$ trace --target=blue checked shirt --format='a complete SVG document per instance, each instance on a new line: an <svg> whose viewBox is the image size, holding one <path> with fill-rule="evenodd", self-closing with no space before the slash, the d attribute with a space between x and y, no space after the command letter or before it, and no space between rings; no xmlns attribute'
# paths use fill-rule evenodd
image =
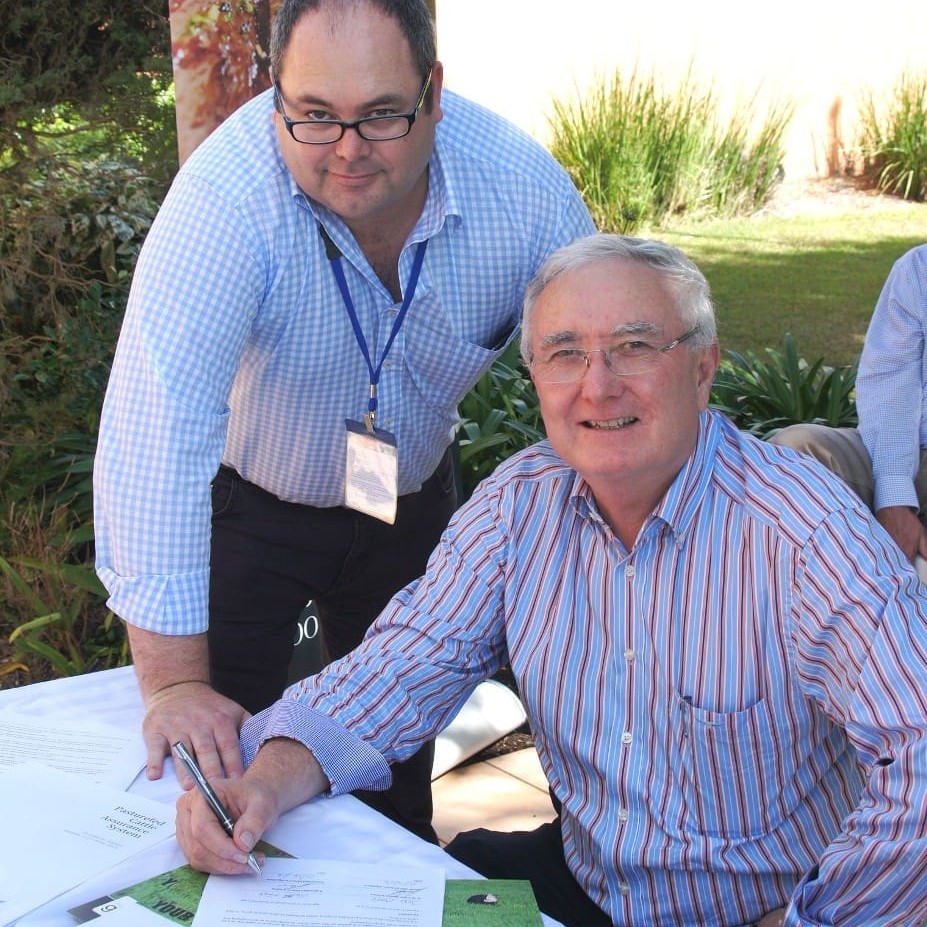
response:
<svg viewBox="0 0 927 927"><path fill-rule="evenodd" d="M859 417L859 430L873 463L875 510L897 505L920 508L913 482L920 466L921 448L927 447L927 249L927 245L911 250L897 261L887 279L873 314L866 337L856 384L856 401Z"/></svg>
<svg viewBox="0 0 927 927"><path fill-rule="evenodd" d="M736 927L787 904L786 925L915 927L927 914L927 610L923 585L859 499L818 463L740 433L718 413L705 412L694 453L627 551L602 520L586 485L544 442L504 463L452 520L423 577L395 596L358 650L287 692L282 700L248 722L241 733L246 762L268 736L294 736L313 750L337 792L389 782L388 762L405 757L448 722L475 684L510 659L547 779L562 804L565 859L585 892L619 924L649 927Z"/></svg>
<svg viewBox="0 0 927 927"><path fill-rule="evenodd" d="M138 263L104 406L95 472L95 519L98 572L110 593L110 608L133 625L168 634L194 634L206 629L212 479L221 461L283 500L326 507L344 502L345 418L359 419L367 408L369 375L318 232L320 221L343 253L344 272L372 357L378 360L398 308L339 217L302 195L281 159L272 122L270 90L242 107L201 145L179 173L147 238ZM414 300L382 370L377 424L398 438L400 494L415 491L430 476L453 437L459 400L513 338L525 287L549 252L595 229L574 185L546 151L502 119L446 91L430 171L426 206L400 258L400 280L407 281L418 241L429 242Z"/></svg>

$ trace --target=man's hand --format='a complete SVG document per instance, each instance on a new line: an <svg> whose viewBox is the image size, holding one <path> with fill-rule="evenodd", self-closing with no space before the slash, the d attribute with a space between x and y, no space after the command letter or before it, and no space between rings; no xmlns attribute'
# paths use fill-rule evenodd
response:
<svg viewBox="0 0 927 927"><path fill-rule="evenodd" d="M244 771L239 740L239 730L249 715L240 705L216 692L204 682L177 683L154 694L149 700L142 730L148 752L147 773L149 779L157 779L162 775L164 757L170 754L172 744L180 740L192 750L203 773L210 780L220 777L239 778ZM190 789L194 783L182 765L175 764L177 774L183 789Z"/></svg>
<svg viewBox="0 0 927 927"><path fill-rule="evenodd" d="M214 814L196 789L184 793L176 802L176 837L191 866L200 871L222 874L240 874L249 872L248 855L260 838L278 820L277 801L272 788L259 782L245 778L236 780L222 779L210 779L211 785L236 824L233 838L228 837ZM263 864L262 854L256 854L258 861Z"/></svg>
<svg viewBox="0 0 927 927"><path fill-rule="evenodd" d="M233 838L227 836L197 789L187 792L177 800L176 832L178 842L193 868L211 873L238 874L250 872L246 856L282 813L329 789L329 782L311 752L299 742L284 738L273 738L265 743L242 780L211 780L211 784L236 823Z"/></svg>
<svg viewBox="0 0 927 927"><path fill-rule="evenodd" d="M902 551L907 559L913 563L917 554L927 559L927 529L923 526L914 510L905 506L891 506L879 510L876 514L876 518L888 532Z"/></svg>
<svg viewBox="0 0 927 927"><path fill-rule="evenodd" d="M224 776L235 778L242 776L243 767L238 734L241 726L249 716L243 707L214 691L208 683L208 649L206 635L169 636L126 625L138 680L147 711L143 726L143 734L148 752L147 773L149 779L158 779L162 775L164 757L170 754L172 744L180 740L193 751L200 767L208 779ZM178 778L185 789L191 788L193 783L186 771L178 766Z"/></svg>

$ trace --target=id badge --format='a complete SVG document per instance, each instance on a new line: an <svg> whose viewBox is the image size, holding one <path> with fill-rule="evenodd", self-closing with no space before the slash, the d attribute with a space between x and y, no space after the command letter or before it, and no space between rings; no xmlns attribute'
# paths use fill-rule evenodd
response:
<svg viewBox="0 0 927 927"><path fill-rule="evenodd" d="M348 419L345 423L347 431L345 482L345 506L369 515L389 524L395 523L398 498L398 450L395 437L390 433L376 428L371 434L362 423Z"/></svg>

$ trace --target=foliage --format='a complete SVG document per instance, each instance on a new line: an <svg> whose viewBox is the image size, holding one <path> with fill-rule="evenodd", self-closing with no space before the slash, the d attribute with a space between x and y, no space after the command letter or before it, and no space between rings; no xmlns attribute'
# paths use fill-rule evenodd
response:
<svg viewBox="0 0 927 927"><path fill-rule="evenodd" d="M0 331L29 336L48 324L62 324L82 299L92 297L93 285L125 289L142 241L154 216L161 187L132 165L106 160L82 161L51 155L36 162L34 174L23 182L0 185Z"/></svg>
<svg viewBox="0 0 927 927"><path fill-rule="evenodd" d="M92 0L65 8L46 0L23 4L0 0L4 30L0 38L0 323L0 634L6 640L0 652L0 676L24 668L69 674L126 660L122 628L105 609L103 591L93 572L91 476L100 404L138 250L178 163L167 6L143 0L132 5Z"/></svg>
<svg viewBox="0 0 927 927"><path fill-rule="evenodd" d="M22 506L10 505L7 511L8 545L16 550L31 551L30 555L15 553L9 557L0 556L0 587L8 609L16 616L8 641L12 646L12 654L6 662L0 661L0 679L5 673L31 665L46 664L58 675L71 675L122 664L127 661L127 647L123 627L105 607L105 592L86 557L90 525L71 531L72 513L64 506L49 507L41 513L35 511L37 503L29 502Z"/></svg>
<svg viewBox="0 0 927 927"><path fill-rule="evenodd" d="M29 498L51 499L55 504L71 504L78 519L89 518L89 463L93 453L100 408L125 296L112 294L96 284L72 315L56 325L47 325L41 333L28 338L15 335L0 339L0 364L5 372L5 394L0 417L0 480L6 502L20 502Z"/></svg>
<svg viewBox="0 0 927 927"><path fill-rule="evenodd" d="M863 157L863 173L874 180L880 190L913 200L922 201L927 197L927 77L904 73L894 88L890 100L881 106L870 93L861 104L861 133L860 146Z"/></svg>
<svg viewBox="0 0 927 927"><path fill-rule="evenodd" d="M537 394L531 381L519 360L517 343L513 343L463 400L459 409L461 421L459 439L464 498L468 498L478 483L492 472L504 459L544 437Z"/></svg>
<svg viewBox="0 0 927 927"><path fill-rule="evenodd" d="M154 80L163 87L171 80L169 23L166 4L143 0L122 4L109 0L87 0L64 7L54 0L31 0L26 4L13 0L0 0L0 20L5 24L0 36L0 162L5 170L20 161L31 162L51 131L48 116L53 111L69 112L77 108L92 125L109 127L108 136L118 145L120 133L144 132L146 115L159 107L151 88ZM122 149L115 147L110 154L118 156Z"/></svg>
<svg viewBox="0 0 927 927"><path fill-rule="evenodd" d="M761 438L767 438L778 429L791 424L806 422L823 424L833 427L851 427L857 424L854 394L857 360L846 367L825 367L820 359L810 365L800 358L792 336L785 334L783 351L765 348L769 360L763 360L751 351L744 355L729 351L716 377L712 391L712 405L726 414L741 428Z"/></svg>
<svg viewBox="0 0 927 927"><path fill-rule="evenodd" d="M791 106L777 105L767 115L753 138L749 127L755 123L755 100L741 106L722 127L715 92L698 89L690 74L674 92L663 91L653 76L643 77L634 72L626 77L617 72L610 80L602 79L578 102L570 104L555 99L553 107L551 152L573 177L601 231L629 233L648 223L659 223L680 212L731 215L755 210L766 202L780 176L783 154L782 137L791 117Z"/></svg>
<svg viewBox="0 0 927 927"><path fill-rule="evenodd" d="M134 263L156 207L149 182L132 166L99 161L74 165L67 182L46 188L40 175L33 180L34 198L19 201L7 187L0 192L6 223L0 232L4 245L0 263L3 301L0 305L0 553L0 630L10 646L6 663L0 657L0 676L24 667L37 672L73 673L126 662L123 628L104 607L105 596L93 572L91 474L101 402Z"/></svg>

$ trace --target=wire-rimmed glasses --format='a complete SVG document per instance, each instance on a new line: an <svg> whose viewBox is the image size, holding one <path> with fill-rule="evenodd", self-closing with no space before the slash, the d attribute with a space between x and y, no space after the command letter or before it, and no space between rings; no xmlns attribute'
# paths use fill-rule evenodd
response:
<svg viewBox="0 0 927 927"><path fill-rule="evenodd" d="M547 383L572 383L581 380L590 366L592 354L601 354L605 365L612 374L619 377L645 374L654 369L662 356L695 335L700 327L695 326L676 339L664 344L656 344L637 338L624 340L605 348L587 350L573 347L552 347L548 352L532 358L529 366L536 380Z"/></svg>

